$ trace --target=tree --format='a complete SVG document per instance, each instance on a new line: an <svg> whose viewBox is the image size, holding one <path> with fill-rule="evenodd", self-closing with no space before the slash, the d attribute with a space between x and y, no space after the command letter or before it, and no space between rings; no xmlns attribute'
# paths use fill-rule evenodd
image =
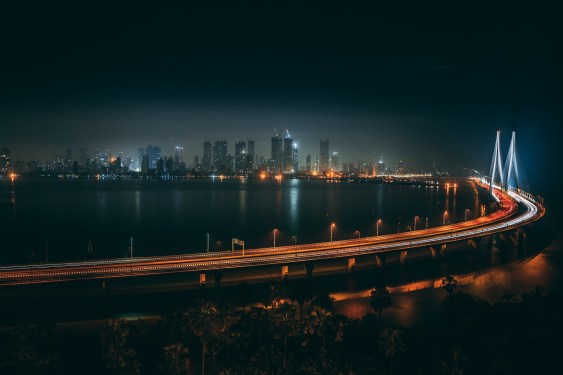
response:
<svg viewBox="0 0 563 375"><path fill-rule="evenodd" d="M454 292L457 286L458 281L455 279L453 275L448 275L443 278L441 283L441 287L445 290L449 297L453 292Z"/></svg>
<svg viewBox="0 0 563 375"><path fill-rule="evenodd" d="M218 328L217 322L218 312L214 304L209 302L202 302L196 309L189 312L187 316L188 323L193 333L200 338L202 346L202 375L205 374L205 359L208 345L214 335L214 331Z"/></svg>
<svg viewBox="0 0 563 375"><path fill-rule="evenodd" d="M394 359L397 354L405 351L405 347L403 339L403 331L399 329L393 328L386 328L379 334L379 343L380 347L384 352L387 357L390 358L390 367L392 372L394 364Z"/></svg>
<svg viewBox="0 0 563 375"><path fill-rule="evenodd" d="M191 371L191 362L189 356L189 349L185 345L180 342L176 342L174 343L168 344L163 347L164 357L164 369L167 374L177 375L184 374L189 374Z"/></svg>
<svg viewBox="0 0 563 375"><path fill-rule="evenodd" d="M321 307L314 305L306 320L305 325L305 333L309 335L316 335L322 338L322 347L326 352L326 329L333 325L333 317L332 313L325 309Z"/></svg>
<svg viewBox="0 0 563 375"><path fill-rule="evenodd" d="M136 357L137 351L129 344L131 333L130 327L122 320L110 321L110 324L103 329L101 336L104 361L108 370L115 374L136 374L140 373L140 364Z"/></svg>
<svg viewBox="0 0 563 375"><path fill-rule="evenodd" d="M282 367L285 373L287 366L287 354L288 342L289 338L297 335L299 330L298 329L299 325L296 319L296 314L295 307L290 304L284 303L277 308L273 316L275 324L275 329L276 335L283 338L284 347L283 352L283 362Z"/></svg>
<svg viewBox="0 0 563 375"><path fill-rule="evenodd" d="M379 322L381 322L383 310L391 306L392 302L392 299L389 292L388 288L384 286L378 286L370 293L370 305L375 311L378 315Z"/></svg>

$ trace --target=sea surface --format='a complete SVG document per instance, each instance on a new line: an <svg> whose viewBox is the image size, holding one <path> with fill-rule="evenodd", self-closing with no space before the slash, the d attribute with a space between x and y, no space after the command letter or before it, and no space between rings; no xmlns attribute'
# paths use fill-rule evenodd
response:
<svg viewBox="0 0 563 375"><path fill-rule="evenodd" d="M207 232L209 235L209 251L230 249L232 237L244 240L246 248L274 246L274 228L277 246L330 240L330 224L335 223L332 235L334 240L376 235L378 218L382 220L379 226L379 235L409 230L426 226L426 217L430 227L474 217L481 207L479 193L470 182L459 182L459 187L404 185L288 179L283 181L226 179L168 180L70 180L52 178L20 179L14 181L0 180L0 264L72 260L94 258L113 258L131 256L130 244L133 239L133 257L201 252L208 250Z"/></svg>

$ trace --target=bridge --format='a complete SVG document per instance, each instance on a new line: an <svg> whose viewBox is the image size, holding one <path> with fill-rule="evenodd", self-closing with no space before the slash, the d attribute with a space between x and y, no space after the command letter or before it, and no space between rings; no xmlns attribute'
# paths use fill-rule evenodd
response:
<svg viewBox="0 0 563 375"><path fill-rule="evenodd" d="M377 265L382 266L385 261L385 255L391 253L399 253L401 262L406 260L409 250L427 248L433 256L437 256L451 243L465 241L471 246L484 237L515 232L518 242L522 233L518 229L541 218L546 213L541 199L519 189L515 142L515 134L513 133L507 164L509 165L506 176L503 173L500 158L500 133L497 132L497 139L491 169L491 176L480 179L475 177L472 182L488 189L500 207L491 214L471 220L432 228L394 234L299 245L183 255L100 260L90 261L4 266L0 267L0 285L34 284L77 280L102 279L190 272L199 274L200 284L205 284L207 273L263 266L280 266L280 278L288 277L289 264L301 263L308 264L329 259L345 259L348 269L354 269L357 257L375 254Z"/></svg>

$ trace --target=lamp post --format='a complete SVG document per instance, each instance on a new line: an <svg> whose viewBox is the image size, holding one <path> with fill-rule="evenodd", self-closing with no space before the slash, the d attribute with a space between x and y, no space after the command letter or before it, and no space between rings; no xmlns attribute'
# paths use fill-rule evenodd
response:
<svg viewBox="0 0 563 375"><path fill-rule="evenodd" d="M466 209L465 212L464 218L466 222L468 218L468 213L471 211L468 209Z"/></svg>
<svg viewBox="0 0 563 375"><path fill-rule="evenodd" d="M399 235L400 231L401 217L400 219L399 217L397 228L397 232Z"/></svg>
<svg viewBox="0 0 563 375"><path fill-rule="evenodd" d="M376 227L376 236L379 236L379 224L380 224L382 220L380 218L377 220Z"/></svg>
<svg viewBox="0 0 563 375"><path fill-rule="evenodd" d="M275 249L276 245L276 235L277 229L274 229L273 232L273 246Z"/></svg>
<svg viewBox="0 0 563 375"><path fill-rule="evenodd" d="M358 230L357 230L353 233L357 233L358 236L358 240L361 236L361 232Z"/></svg>
<svg viewBox="0 0 563 375"><path fill-rule="evenodd" d="M297 239L295 235L293 237L292 235L293 242L294 240L294 245L296 245L297 241Z"/></svg>
<svg viewBox="0 0 563 375"><path fill-rule="evenodd" d="M430 218L426 217L425 224L425 228L428 229L428 219Z"/></svg>
<svg viewBox="0 0 563 375"><path fill-rule="evenodd" d="M130 244L131 254L131 258L133 258L133 237L130 237Z"/></svg>
<svg viewBox="0 0 563 375"><path fill-rule="evenodd" d="M417 231L416 230L417 219L420 217L418 215L414 217L414 222L413 231Z"/></svg>
<svg viewBox="0 0 563 375"><path fill-rule="evenodd" d="M447 225L446 224L446 217L448 214L447 209L445 212L444 210L443 219L443 226Z"/></svg>
<svg viewBox="0 0 563 375"><path fill-rule="evenodd" d="M333 222L330 226L330 242L334 241L333 240L333 229L335 226L335 225Z"/></svg>

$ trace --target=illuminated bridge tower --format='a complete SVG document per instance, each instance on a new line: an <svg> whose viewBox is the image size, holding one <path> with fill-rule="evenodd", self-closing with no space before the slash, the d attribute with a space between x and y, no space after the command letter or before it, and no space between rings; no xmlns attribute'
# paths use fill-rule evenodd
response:
<svg viewBox="0 0 563 375"><path fill-rule="evenodd" d="M505 166L505 170L507 173L505 181L507 189L512 190L519 188L519 183L518 166L516 154L516 149L515 132L512 132L512 137L506 161Z"/></svg>
<svg viewBox="0 0 563 375"><path fill-rule="evenodd" d="M490 172L490 192L493 193L493 186L495 181L495 177L498 170L498 174L500 179L500 184L501 188L504 188L504 177L502 169L502 165L500 147L500 131L497 131L496 141L494 151Z"/></svg>

